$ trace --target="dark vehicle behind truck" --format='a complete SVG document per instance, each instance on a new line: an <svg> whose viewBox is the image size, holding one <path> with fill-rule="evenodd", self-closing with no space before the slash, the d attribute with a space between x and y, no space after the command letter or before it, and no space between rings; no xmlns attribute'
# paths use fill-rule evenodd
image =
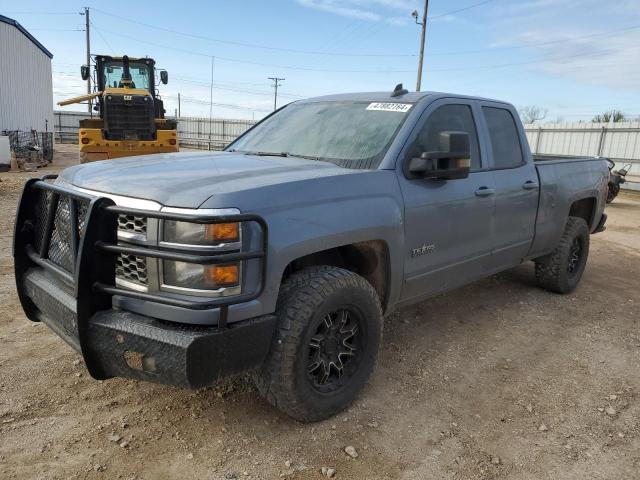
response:
<svg viewBox="0 0 640 480"><path fill-rule="evenodd" d="M392 93L359 93L316 98L293 103L264 119L222 152L164 154L88 164L67 169L57 178L47 177L27 182L18 210L14 242L17 287L25 313L32 321L43 321L82 355L92 376L101 379L118 376L195 388L206 386L225 376L251 369L260 392L269 402L301 421L325 419L345 408L361 390L373 370L381 338L382 317L396 308L533 260L538 284L549 290L565 294L575 289L586 267L590 234L603 230L608 171L604 159L588 158L534 160L514 107L504 102L442 93L409 93L398 88Z"/></svg>

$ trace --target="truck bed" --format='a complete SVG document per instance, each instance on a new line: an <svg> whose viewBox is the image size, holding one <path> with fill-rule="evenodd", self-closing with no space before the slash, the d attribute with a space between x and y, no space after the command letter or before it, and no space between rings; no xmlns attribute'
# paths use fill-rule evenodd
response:
<svg viewBox="0 0 640 480"><path fill-rule="evenodd" d="M540 187L540 191L535 238L531 250L531 257L548 254L549 247L557 244L563 232L569 208L576 201L588 198L596 201L594 218L589 226L591 230L595 229L603 211L609 172L605 158L595 157L580 157L536 155L534 161Z"/></svg>
<svg viewBox="0 0 640 480"><path fill-rule="evenodd" d="M587 156L570 156L562 155L540 154L534 154L533 156L534 162L553 162L558 163L575 162L579 162L597 160L605 160L601 157Z"/></svg>

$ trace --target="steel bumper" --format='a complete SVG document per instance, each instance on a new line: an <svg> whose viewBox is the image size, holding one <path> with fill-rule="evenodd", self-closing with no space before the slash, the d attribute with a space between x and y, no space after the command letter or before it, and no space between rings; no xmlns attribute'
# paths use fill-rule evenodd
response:
<svg viewBox="0 0 640 480"><path fill-rule="evenodd" d="M231 324L223 330L213 327L203 327L173 323L115 309L98 311L88 319L86 331L81 340L77 335L77 314L73 297L49 279L45 273L34 268L24 276L26 291L38 310L38 318L75 349L82 354L89 371L94 378L124 377L190 388L199 388L213 383L227 376L257 367L262 363L269 350L276 323L276 316L270 315Z"/></svg>
<svg viewBox="0 0 640 480"><path fill-rule="evenodd" d="M228 305L254 300L259 296L264 286L267 236L266 223L256 215L240 215L208 217L117 208L109 198L88 196L48 182L52 178L45 177L26 182L17 212L13 246L16 286L23 309L30 320L43 322L81 354L90 374L98 380L118 376L199 389L223 377L261 365L269 350L276 324L275 316L268 315L232 323L227 322ZM204 264L213 264L258 258L262 261L262 280L256 288L234 296L207 299L188 299L157 293L144 293L118 287L115 283L115 257L122 252L144 256ZM256 222L262 230L262 249L220 254L207 251L192 253L163 248L143 248L121 245L117 241L116 216L122 213L201 223L220 223L232 221ZM211 326L196 326L165 321L114 308L113 296L127 297L194 310L220 309L218 324Z"/></svg>

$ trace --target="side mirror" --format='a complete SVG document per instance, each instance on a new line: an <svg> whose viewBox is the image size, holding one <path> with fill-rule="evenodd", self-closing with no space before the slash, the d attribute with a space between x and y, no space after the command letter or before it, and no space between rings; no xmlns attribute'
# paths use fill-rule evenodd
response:
<svg viewBox="0 0 640 480"><path fill-rule="evenodd" d="M161 70L160 73L160 77L161 83L166 85L168 82L168 72L165 70Z"/></svg>
<svg viewBox="0 0 640 480"><path fill-rule="evenodd" d="M468 133L464 132L441 132L439 140L440 150L436 151L423 152L420 156L412 158L409 163L409 172L414 176L423 178L453 180L456 179L468 178L470 167L470 142Z"/></svg>
<svg viewBox="0 0 640 480"><path fill-rule="evenodd" d="M90 75L90 71L89 66L85 65L82 65L80 69L81 75L82 80L86 81L89 77Z"/></svg>

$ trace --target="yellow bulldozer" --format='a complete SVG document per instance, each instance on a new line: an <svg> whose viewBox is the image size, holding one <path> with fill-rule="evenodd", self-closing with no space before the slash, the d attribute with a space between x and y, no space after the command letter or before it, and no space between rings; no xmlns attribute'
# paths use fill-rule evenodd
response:
<svg viewBox="0 0 640 480"><path fill-rule="evenodd" d="M103 55L95 55L95 92L59 102L60 106L95 100L97 105L93 108L99 112L99 116L80 121L79 130L80 159L81 163L130 156L179 151L176 120L166 119L163 103L156 91L156 74L155 61L150 58L115 57ZM87 80L91 74L89 65L82 65L81 70L82 79ZM159 70L159 79L162 84L166 84L168 80L167 70Z"/></svg>

